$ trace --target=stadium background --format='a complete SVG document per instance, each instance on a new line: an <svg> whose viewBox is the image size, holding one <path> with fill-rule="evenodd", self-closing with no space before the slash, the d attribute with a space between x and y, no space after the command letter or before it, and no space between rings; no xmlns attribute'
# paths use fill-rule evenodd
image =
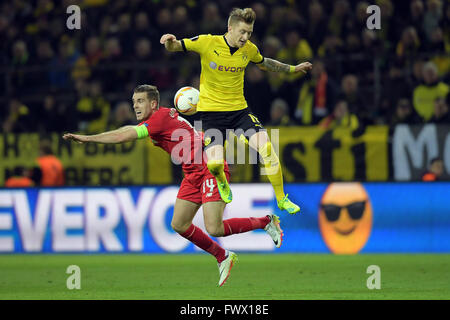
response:
<svg viewBox="0 0 450 320"><path fill-rule="evenodd" d="M450 2L443 0L379 1L194 1L87 0L81 1L15 1L0 3L0 123L2 130L0 141L0 184L27 168L36 167L41 141L47 141L65 168L65 187L41 187L17 189L1 188L0 193L0 251L7 253L75 253L135 252L158 253L195 253L199 250L170 231L170 218L177 187L182 178L181 168L171 163L170 157L147 141L112 146L71 144L61 138L63 132L97 133L136 123L130 100L131 92L137 84L148 83L159 87L162 105L172 107L173 94L182 86L191 85L198 88L200 65L196 54L167 53L158 40L163 33L174 33L179 39L205 33L222 34L226 31L226 18L233 7L251 6L258 13L252 40L264 55L292 65L305 60L313 62L313 70L307 75L285 75L263 72L250 63L245 74L245 95L249 105L266 127L279 129L278 149L288 194L302 206L302 214L293 217L281 214L286 240L277 252L261 231L217 240L238 252L329 253L334 251L325 238L319 219L321 202L330 182L350 182L363 187L371 205L372 223L369 236L354 253L450 253L450 205L450 141L449 80L450 58ZM235 200L226 208L225 217L263 215L270 211L279 212L270 186L256 164L231 165ZM434 157L443 159L444 173L439 182L421 182L422 175ZM68 30L66 9L71 3L81 7L81 30ZM366 6L377 4L381 10L381 30L368 30ZM447 254L436 259L448 274ZM448 280L442 295L448 299ZM193 123L197 117L185 117ZM201 213L195 220L201 225Z"/></svg>

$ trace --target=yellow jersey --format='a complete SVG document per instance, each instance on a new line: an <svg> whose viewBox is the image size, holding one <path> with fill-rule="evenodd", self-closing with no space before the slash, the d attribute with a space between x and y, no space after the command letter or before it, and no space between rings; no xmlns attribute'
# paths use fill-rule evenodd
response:
<svg viewBox="0 0 450 320"><path fill-rule="evenodd" d="M197 111L233 111L245 109L247 107L247 103L244 97L244 71L249 62L258 63L262 63L264 59L256 46L249 39L242 48L234 48L229 45L224 35L209 35L201 35L188 39L186 38L181 40L182 46L184 51L193 51L199 53L201 60L200 91L199 101L197 105Z"/></svg>

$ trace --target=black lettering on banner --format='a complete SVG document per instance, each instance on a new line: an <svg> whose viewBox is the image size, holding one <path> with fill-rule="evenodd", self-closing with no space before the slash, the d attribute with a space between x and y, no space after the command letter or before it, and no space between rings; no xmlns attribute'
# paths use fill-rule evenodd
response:
<svg viewBox="0 0 450 320"><path fill-rule="evenodd" d="M68 167L64 169L65 173L65 177L66 183L68 185L79 185L80 183L80 181L77 168L73 167Z"/></svg>
<svg viewBox="0 0 450 320"><path fill-rule="evenodd" d="M95 169L89 168L83 168L82 171L82 176L81 181L82 185L91 185L92 183L92 176L95 172Z"/></svg>
<svg viewBox="0 0 450 320"><path fill-rule="evenodd" d="M136 140L126 143L124 143L120 145L121 149L121 153L124 154L132 152L134 148L136 145Z"/></svg>
<svg viewBox="0 0 450 320"><path fill-rule="evenodd" d="M104 167L99 169L99 184L102 185L109 185L113 184L113 170L110 168L106 168Z"/></svg>
<svg viewBox="0 0 450 320"><path fill-rule="evenodd" d="M110 153L115 154L116 154L116 145L114 144L104 144L103 147L104 148L103 151L103 155Z"/></svg>
<svg viewBox="0 0 450 320"><path fill-rule="evenodd" d="M90 156L96 155L98 152L98 145L95 143L86 143L85 146L85 155Z"/></svg>
<svg viewBox="0 0 450 320"><path fill-rule="evenodd" d="M12 150L14 153L14 157L20 157L19 148L19 134L3 134L3 157L7 158L9 155L9 150ZM13 139L14 139L12 143L9 143L9 141L8 137L13 137Z"/></svg>
<svg viewBox="0 0 450 320"><path fill-rule="evenodd" d="M332 158L333 150L341 147L341 141L334 139L331 130L323 134L321 138L316 142L314 146L320 150L321 176L319 179L325 181L332 181Z"/></svg>
<svg viewBox="0 0 450 320"><path fill-rule="evenodd" d="M129 168L127 167L124 167L120 168L118 176L118 183L119 185L126 184L133 184L132 178L128 177L128 180L127 177L129 172Z"/></svg>
<svg viewBox="0 0 450 320"><path fill-rule="evenodd" d="M364 142L360 143L359 143L352 146L351 149L354 159L355 166L355 170L354 179L358 181L365 181L366 179L366 147Z"/></svg>
<svg viewBox="0 0 450 320"><path fill-rule="evenodd" d="M297 150L304 154L305 150L304 144L301 142L296 143L290 143L286 145L282 153L284 165L289 168L289 170L294 176L294 181L306 180L306 172L305 167L294 158L294 151Z"/></svg>
<svg viewBox="0 0 450 320"><path fill-rule="evenodd" d="M61 135L60 137L59 135L58 139L57 152L57 156L60 157L61 157L64 148L67 152L68 156L72 157L72 142L69 140L64 140Z"/></svg>

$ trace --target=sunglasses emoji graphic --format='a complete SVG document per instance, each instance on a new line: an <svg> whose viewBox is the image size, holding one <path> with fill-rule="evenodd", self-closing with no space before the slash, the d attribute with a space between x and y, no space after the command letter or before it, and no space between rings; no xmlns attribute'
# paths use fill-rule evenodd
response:
<svg viewBox="0 0 450 320"><path fill-rule="evenodd" d="M358 183L331 183L323 194L319 209L319 224L321 233L325 243L331 252L338 254L356 254L364 247L370 235L372 227L372 209L370 200L367 193L362 184Z"/></svg>

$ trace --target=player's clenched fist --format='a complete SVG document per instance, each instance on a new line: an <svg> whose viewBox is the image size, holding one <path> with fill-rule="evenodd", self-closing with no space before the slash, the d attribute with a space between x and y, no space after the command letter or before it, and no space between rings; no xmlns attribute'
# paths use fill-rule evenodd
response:
<svg viewBox="0 0 450 320"><path fill-rule="evenodd" d="M177 40L175 36L172 34L165 34L161 37L160 42L162 45L163 43L167 51L180 51L182 50L182 46L181 41Z"/></svg>
<svg viewBox="0 0 450 320"><path fill-rule="evenodd" d="M309 62L305 62L295 66L295 72L301 72L306 73L308 71L312 69L312 64Z"/></svg>
<svg viewBox="0 0 450 320"><path fill-rule="evenodd" d="M161 44L165 44L168 41L173 41L177 40L175 36L172 34L165 34L161 37L160 42Z"/></svg>

